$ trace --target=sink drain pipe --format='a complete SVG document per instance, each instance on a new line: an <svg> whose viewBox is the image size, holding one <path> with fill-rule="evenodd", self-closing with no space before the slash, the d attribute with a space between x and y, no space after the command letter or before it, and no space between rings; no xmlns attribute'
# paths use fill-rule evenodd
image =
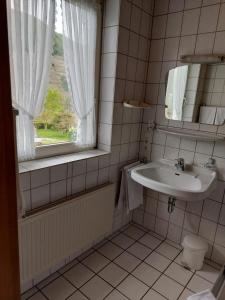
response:
<svg viewBox="0 0 225 300"><path fill-rule="evenodd" d="M174 211L175 207L176 198L171 196L169 196L168 201L168 213L170 214Z"/></svg>

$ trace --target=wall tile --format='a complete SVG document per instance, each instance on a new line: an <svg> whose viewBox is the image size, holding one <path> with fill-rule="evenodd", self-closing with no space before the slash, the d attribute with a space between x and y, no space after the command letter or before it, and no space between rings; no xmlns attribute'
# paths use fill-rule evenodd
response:
<svg viewBox="0 0 225 300"><path fill-rule="evenodd" d="M152 38L155 39L164 38L165 36L167 20L167 16L163 15L165 16L159 16L154 18L153 21Z"/></svg>
<svg viewBox="0 0 225 300"><path fill-rule="evenodd" d="M206 34L202 34L197 36L197 38L195 54L199 54L212 53L213 47L213 42L215 37L215 33L208 33Z"/></svg>
<svg viewBox="0 0 225 300"><path fill-rule="evenodd" d="M46 169L42 169L34 171L31 172L31 188L34 188L43 185L48 184L49 182L50 177L49 172L49 168L44 168Z"/></svg>
<svg viewBox="0 0 225 300"><path fill-rule="evenodd" d="M169 0L157 0L159 1L155 1L155 3L154 14L157 15L164 14L168 12L169 2Z"/></svg>
<svg viewBox="0 0 225 300"><path fill-rule="evenodd" d="M50 201L54 201L62 199L66 197L67 193L67 185L66 180L62 180L51 184L50 187Z"/></svg>
<svg viewBox="0 0 225 300"><path fill-rule="evenodd" d="M214 5L212 6L208 6L201 9L201 13L199 27L198 32L201 33L205 33L212 32L216 30L217 23L219 11L219 5Z"/></svg>
<svg viewBox="0 0 225 300"><path fill-rule="evenodd" d="M68 168L67 164L61 164L63 165L58 165L50 168L50 181L53 182L65 179L67 176L67 168Z"/></svg>
<svg viewBox="0 0 225 300"><path fill-rule="evenodd" d="M87 176L83 175L78 175L80 176L73 177L72 180L72 194L75 194L81 192L85 190L85 177Z"/></svg>
<svg viewBox="0 0 225 300"><path fill-rule="evenodd" d="M184 12L182 28L182 35L188 35L197 34L199 21L200 15L200 9L196 9L192 10L189 10Z"/></svg>
<svg viewBox="0 0 225 300"><path fill-rule="evenodd" d="M165 43L164 52L163 60L167 61L170 60L175 60L177 59L177 55L179 47L179 38L167 38L169 39L165 39Z"/></svg>
<svg viewBox="0 0 225 300"><path fill-rule="evenodd" d="M184 2L186 1L182 0L170 0L169 7L169 12L171 12L182 11L184 8Z"/></svg>
<svg viewBox="0 0 225 300"><path fill-rule="evenodd" d="M182 22L183 13L181 12L177 12L179 13L173 13L168 15L167 25L166 32L166 37L175 37L180 35Z"/></svg>
<svg viewBox="0 0 225 300"><path fill-rule="evenodd" d="M222 31L220 30L225 30L225 21L224 23L225 17L225 3L221 5L218 24L217 30Z"/></svg>
<svg viewBox="0 0 225 300"><path fill-rule="evenodd" d="M213 241L216 231L216 227L217 227L216 223L213 222L202 218L200 223L199 234L201 236L207 239L208 240Z"/></svg>
<svg viewBox="0 0 225 300"><path fill-rule="evenodd" d="M82 161L77 161L73 163L73 175L74 177L82 174L86 173L86 169L87 161L85 160L80 160Z"/></svg>
<svg viewBox="0 0 225 300"><path fill-rule="evenodd" d="M204 202L202 214L203 217L212 221L217 222L218 222L221 206L222 205L218 203L209 199L206 199Z"/></svg>
<svg viewBox="0 0 225 300"><path fill-rule="evenodd" d="M36 208L49 203L50 202L50 198L49 191L50 190L49 185L44 185L37 188L32 189L31 192L31 203L32 209Z"/></svg>

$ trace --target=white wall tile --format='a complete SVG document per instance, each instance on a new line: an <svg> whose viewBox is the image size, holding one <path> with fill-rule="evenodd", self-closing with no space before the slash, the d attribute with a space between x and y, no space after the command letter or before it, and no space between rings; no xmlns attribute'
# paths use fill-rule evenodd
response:
<svg viewBox="0 0 225 300"><path fill-rule="evenodd" d="M173 13L168 15L167 25L166 32L166 36L169 37L174 37L179 36L181 31L182 19L183 13L179 12L177 13Z"/></svg>
<svg viewBox="0 0 225 300"><path fill-rule="evenodd" d="M152 38L154 39L159 38L157 39L165 37L166 28L167 20L167 16L163 15L164 16L159 16L154 18L153 21Z"/></svg>
<svg viewBox="0 0 225 300"><path fill-rule="evenodd" d="M219 11L219 5L215 5L211 6L204 7L201 9L201 13L199 27L198 32L201 33L205 33L212 32L216 30L217 23Z"/></svg>
<svg viewBox="0 0 225 300"><path fill-rule="evenodd" d="M179 46L179 40L181 39L174 37L176 38L171 38L165 39L164 53L163 60L167 61L170 60L175 60L177 59L177 55Z"/></svg>
<svg viewBox="0 0 225 300"><path fill-rule="evenodd" d="M213 241L214 241L214 237L216 232L216 227L217 227L216 223L213 222L202 218L200 223L199 234L201 236L208 240Z"/></svg>
<svg viewBox="0 0 225 300"><path fill-rule="evenodd" d="M30 183L31 179L30 178L30 172L25 172L27 173L21 173L19 176L20 180L20 184L22 191L23 191L27 190L31 188Z"/></svg>
<svg viewBox="0 0 225 300"><path fill-rule="evenodd" d="M184 2L186 1L182 0L171 0L169 4L169 12L171 12L182 11L184 8Z"/></svg>
<svg viewBox="0 0 225 300"><path fill-rule="evenodd" d="M197 233L199 228L200 221L200 217L196 215L189 213L185 213L184 224L184 228L188 231L193 233Z"/></svg>
<svg viewBox="0 0 225 300"><path fill-rule="evenodd" d="M32 209L36 208L49 203L50 200L49 195L49 185L44 185L37 188L31 190L31 195Z"/></svg>
<svg viewBox="0 0 225 300"><path fill-rule="evenodd" d="M182 28L182 35L188 35L197 34L198 26L200 15L200 9L192 9L194 10L189 10L184 12Z"/></svg>
<svg viewBox="0 0 225 300"><path fill-rule="evenodd" d="M213 49L213 42L215 37L215 33L205 33L207 34L202 34L197 36L196 48L195 53L198 54L211 53Z"/></svg>
<svg viewBox="0 0 225 300"><path fill-rule="evenodd" d="M81 161L74 162L73 165L73 176L76 176L86 173L86 169L87 161L85 160L79 160Z"/></svg>
<svg viewBox="0 0 225 300"><path fill-rule="evenodd" d="M78 175L80 176L73 177L72 180L72 194L75 194L81 192L85 190L85 177L87 176L83 175Z"/></svg>
<svg viewBox="0 0 225 300"><path fill-rule="evenodd" d="M221 204L215 201L209 200L211 199L206 199L204 202L202 214L203 217L212 221L217 222L218 222L220 212Z"/></svg>
<svg viewBox="0 0 225 300"><path fill-rule="evenodd" d="M164 14L168 12L169 2L169 0L159 0L155 2L154 14L157 15Z"/></svg>
<svg viewBox="0 0 225 300"><path fill-rule="evenodd" d="M221 246L225 247L225 226L219 225L218 226L215 239L215 243Z"/></svg>
<svg viewBox="0 0 225 300"><path fill-rule="evenodd" d="M58 165L50 168L50 178L51 182L53 182L65 179L67 176L67 164L61 164L63 165Z"/></svg>
<svg viewBox="0 0 225 300"><path fill-rule="evenodd" d="M31 172L31 188L34 188L43 185L48 184L49 182L50 177L49 172L49 168L46 168L42 169L34 171Z"/></svg>
<svg viewBox="0 0 225 300"><path fill-rule="evenodd" d="M220 30L225 30L225 21L224 23L225 17L225 3L221 5L218 24L217 30L222 31Z"/></svg>
<svg viewBox="0 0 225 300"><path fill-rule="evenodd" d="M62 180L54 183L51 183L50 188L50 200L53 201L59 200L65 198L67 194L67 185L66 180Z"/></svg>

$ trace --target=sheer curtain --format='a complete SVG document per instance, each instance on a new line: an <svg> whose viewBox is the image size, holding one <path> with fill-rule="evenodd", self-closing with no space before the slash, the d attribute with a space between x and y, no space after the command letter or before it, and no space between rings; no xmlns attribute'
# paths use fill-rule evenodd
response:
<svg viewBox="0 0 225 300"><path fill-rule="evenodd" d="M63 33L64 57L66 68L67 78L72 99L72 106L79 120L76 143L84 147L94 146L96 141L95 101L95 70L96 50L97 28L97 23L99 8L95 0L67 0L62 1L63 21Z"/></svg>
<svg viewBox="0 0 225 300"><path fill-rule="evenodd" d="M55 0L9 0L10 3L8 13L9 36L11 63L12 93L12 101L14 106L19 109L19 116L17 119L17 139L18 157L20 161L34 158L35 154L34 137L34 132L33 119L40 114L43 104L47 87L51 53L52 53L52 45L54 28L55 8Z"/></svg>

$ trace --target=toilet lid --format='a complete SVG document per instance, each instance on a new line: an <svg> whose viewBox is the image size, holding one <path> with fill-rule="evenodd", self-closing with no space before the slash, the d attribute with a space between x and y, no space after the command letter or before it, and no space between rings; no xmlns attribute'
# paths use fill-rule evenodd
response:
<svg viewBox="0 0 225 300"><path fill-rule="evenodd" d="M206 242L198 236L194 235L187 235L186 237L185 235L182 245L184 248L187 247L193 250L206 250L208 249L208 245L207 242Z"/></svg>

